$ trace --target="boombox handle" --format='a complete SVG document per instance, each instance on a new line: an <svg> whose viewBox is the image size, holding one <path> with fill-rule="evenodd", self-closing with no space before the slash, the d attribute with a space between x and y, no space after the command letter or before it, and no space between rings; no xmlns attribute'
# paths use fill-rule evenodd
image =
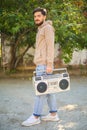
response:
<svg viewBox="0 0 87 130"><path fill-rule="evenodd" d="M67 68L61 68L59 69L53 69L53 73L55 71L66 71L67 73ZM35 72L34 70L33 75L36 74L36 70ZM37 71L40 72L47 72L45 71Z"/></svg>

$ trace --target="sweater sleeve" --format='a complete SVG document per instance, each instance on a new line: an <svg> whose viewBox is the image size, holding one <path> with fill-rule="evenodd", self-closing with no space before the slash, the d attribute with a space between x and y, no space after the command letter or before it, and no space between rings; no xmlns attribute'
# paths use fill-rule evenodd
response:
<svg viewBox="0 0 87 130"><path fill-rule="evenodd" d="M51 25L47 25L49 26L46 26L45 30L45 34L46 46L46 52L47 56L46 54L47 58L46 56L47 64L48 69L49 67L53 67L54 57L54 30L52 26Z"/></svg>

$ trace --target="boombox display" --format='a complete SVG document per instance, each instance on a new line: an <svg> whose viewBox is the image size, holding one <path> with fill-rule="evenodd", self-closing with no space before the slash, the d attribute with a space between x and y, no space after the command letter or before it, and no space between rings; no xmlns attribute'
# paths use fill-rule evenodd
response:
<svg viewBox="0 0 87 130"><path fill-rule="evenodd" d="M34 73L33 79L33 83L35 90L36 95L40 95L52 93L61 92L65 91L70 90L70 80L69 75L66 68L62 68L58 69L54 69L53 71L53 74L48 74L50 75L45 74L42 76L36 76L35 73L36 73L34 70L33 74ZM55 73L56 72L58 73Z"/></svg>

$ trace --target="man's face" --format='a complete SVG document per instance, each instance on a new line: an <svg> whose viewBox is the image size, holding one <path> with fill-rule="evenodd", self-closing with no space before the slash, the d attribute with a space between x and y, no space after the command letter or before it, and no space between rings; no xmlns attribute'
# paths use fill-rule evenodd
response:
<svg viewBox="0 0 87 130"><path fill-rule="evenodd" d="M39 26L45 21L46 17L47 16L45 16L40 12L35 12L34 14L34 18L35 24Z"/></svg>

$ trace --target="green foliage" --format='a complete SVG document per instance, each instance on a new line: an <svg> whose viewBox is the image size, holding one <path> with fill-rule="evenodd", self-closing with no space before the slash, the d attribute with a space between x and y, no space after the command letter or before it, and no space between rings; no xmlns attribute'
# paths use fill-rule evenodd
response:
<svg viewBox="0 0 87 130"><path fill-rule="evenodd" d="M60 44L62 51L62 59L63 57L65 62L69 62L72 56L72 53L75 48L82 49L87 48L87 19L84 17L83 12L84 9L86 4L87 4L85 1L73 1L75 0L68 1L70 0L64 1L62 1L58 0L60 1L55 1L51 4L49 12L50 12L49 15L49 19L50 17L53 21L56 31L56 39L54 40ZM80 7L77 6L77 3L74 2L80 2L79 4ZM49 6L50 5L46 4L47 5Z"/></svg>
<svg viewBox="0 0 87 130"><path fill-rule="evenodd" d="M62 50L62 57L64 58L65 62L69 62L72 56L72 53L75 47L76 48L82 49L87 48L87 17L84 16L84 10L87 11L86 8L87 10L86 4L87 6L87 1L85 0L79 0L81 1L75 0L53 0L28 0L11 0L5 1L7 0L1 0L0 9L0 28L1 32L9 36L11 40L12 41L13 41L16 47L16 52L20 47L24 46L28 46L27 45L33 46L35 42L36 28L34 25L33 16L32 11L37 7L42 7L47 9L48 14L47 18L52 20L55 28L55 35L56 33L55 42L58 43L59 43Z"/></svg>

